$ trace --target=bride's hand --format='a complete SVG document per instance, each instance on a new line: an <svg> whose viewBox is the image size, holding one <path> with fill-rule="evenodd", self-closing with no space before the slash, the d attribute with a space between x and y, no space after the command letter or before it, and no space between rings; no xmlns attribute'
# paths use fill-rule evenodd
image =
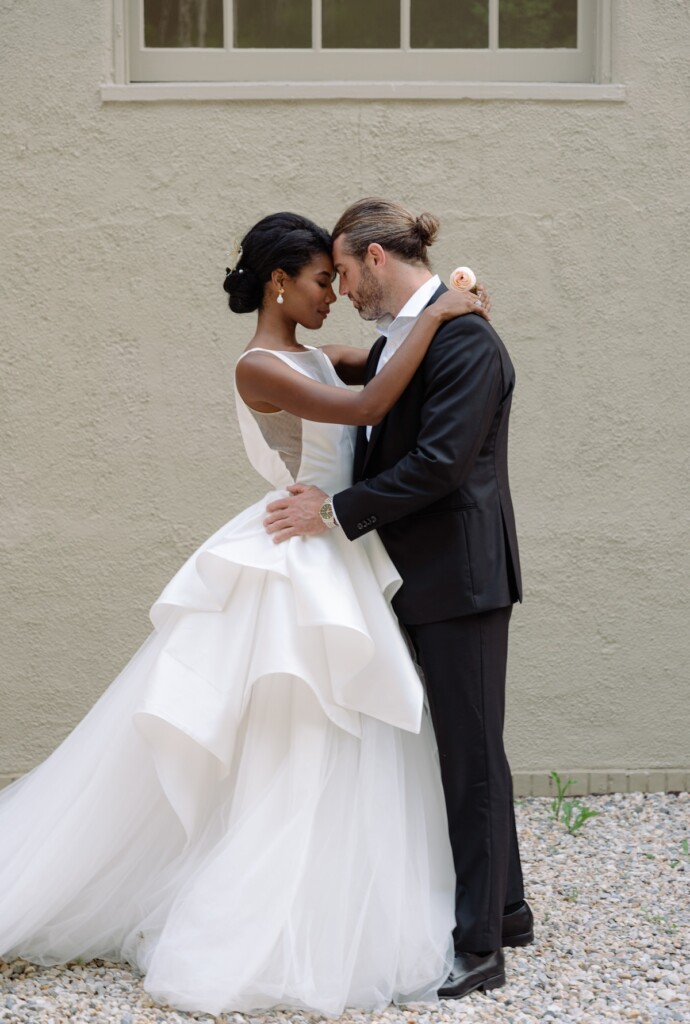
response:
<svg viewBox="0 0 690 1024"><path fill-rule="evenodd" d="M485 314L489 314L491 309L492 303L491 298L484 284L480 282L477 282L476 289L477 298L481 301L483 310L485 311ZM487 320L491 318L487 316Z"/></svg>
<svg viewBox="0 0 690 1024"><path fill-rule="evenodd" d="M442 294L428 309L442 322L470 313L475 313L490 321L489 313L491 306L491 299L484 285L478 282L476 286L476 291L461 291L450 289Z"/></svg>

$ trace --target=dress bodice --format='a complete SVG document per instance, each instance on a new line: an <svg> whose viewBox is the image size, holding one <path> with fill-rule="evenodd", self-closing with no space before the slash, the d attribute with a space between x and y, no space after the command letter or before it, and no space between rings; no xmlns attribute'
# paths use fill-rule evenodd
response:
<svg viewBox="0 0 690 1024"><path fill-rule="evenodd" d="M250 409L235 389L238 419L248 459L254 468L276 489L284 488L297 481L318 486L330 494L351 484L355 427L304 420L286 411L263 413ZM301 352L293 352L258 349L280 359L298 372L328 386L345 387L327 356L317 347Z"/></svg>

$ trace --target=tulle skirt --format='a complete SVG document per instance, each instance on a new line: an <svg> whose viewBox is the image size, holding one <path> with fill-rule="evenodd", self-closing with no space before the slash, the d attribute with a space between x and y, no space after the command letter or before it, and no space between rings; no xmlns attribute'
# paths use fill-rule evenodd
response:
<svg viewBox="0 0 690 1024"><path fill-rule="evenodd" d="M212 1013L290 1005L336 1015L347 1006L377 1009L391 1001L432 1000L452 961L454 878L433 736L422 708L422 691L387 601L398 582L376 538L350 545L338 532L274 546L261 528L265 499L225 526L193 555L153 607L155 631L76 729L43 764L0 794L0 954L52 965L75 957L123 959L142 968L148 993L164 1004Z"/></svg>

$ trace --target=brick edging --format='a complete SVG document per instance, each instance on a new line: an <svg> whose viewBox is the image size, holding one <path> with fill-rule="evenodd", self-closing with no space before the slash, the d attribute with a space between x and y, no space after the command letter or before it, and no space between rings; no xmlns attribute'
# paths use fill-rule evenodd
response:
<svg viewBox="0 0 690 1024"><path fill-rule="evenodd" d="M648 792L690 792L690 768L594 770L586 769L557 770L562 780L572 779L577 781L568 790L569 795L578 796L619 793ZM556 792L549 771L513 772L514 795L518 797L535 796L549 796ZM22 776L19 774L0 774L0 790Z"/></svg>

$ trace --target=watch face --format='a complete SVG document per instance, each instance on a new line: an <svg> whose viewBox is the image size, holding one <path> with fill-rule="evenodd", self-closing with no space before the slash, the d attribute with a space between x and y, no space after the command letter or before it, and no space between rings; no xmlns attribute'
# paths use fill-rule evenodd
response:
<svg viewBox="0 0 690 1024"><path fill-rule="evenodd" d="M326 501L321 507L319 513L321 517L324 521L328 521L332 520L334 515L332 506L330 501Z"/></svg>

